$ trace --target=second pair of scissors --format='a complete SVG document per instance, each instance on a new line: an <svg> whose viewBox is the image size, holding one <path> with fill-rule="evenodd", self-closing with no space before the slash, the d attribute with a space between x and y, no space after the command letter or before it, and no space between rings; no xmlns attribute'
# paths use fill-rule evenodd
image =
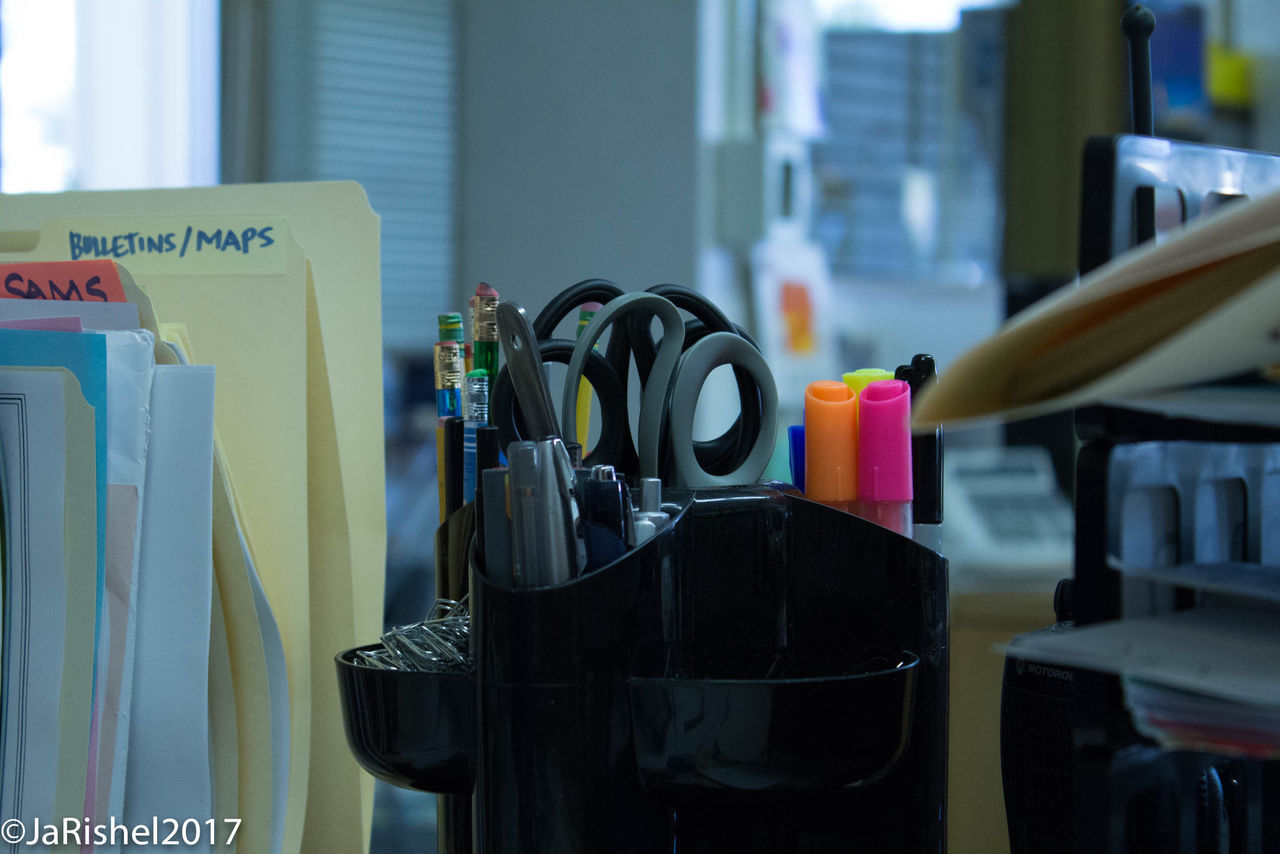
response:
<svg viewBox="0 0 1280 854"><path fill-rule="evenodd" d="M741 485L758 481L773 452L778 395L769 367L752 341L736 331L704 331L714 323L733 328L721 313L694 292L672 286L657 286L679 296L692 312L709 307L715 320L700 319L699 337L686 335L686 324L676 303L654 292L617 295L605 302L580 335L572 351L564 387L560 424L566 442L576 442L576 415L580 384L589 356L607 328L623 320L613 335L625 334L643 380L635 449L640 477L661 477L676 486L697 487ZM721 442L721 458L715 465L703 467L693 436L695 409L703 386L711 372L719 366L731 366L738 380L741 412L726 449ZM655 348L649 329L656 317L663 333ZM601 400L601 407L626 405L626 395ZM600 444L622 447L617 437L602 436ZM611 339L610 352L619 352L613 343Z"/></svg>

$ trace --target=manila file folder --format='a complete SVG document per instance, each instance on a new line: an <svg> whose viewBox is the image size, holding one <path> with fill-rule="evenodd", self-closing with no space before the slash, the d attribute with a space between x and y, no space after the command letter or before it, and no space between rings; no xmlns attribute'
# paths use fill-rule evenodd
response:
<svg viewBox="0 0 1280 854"><path fill-rule="evenodd" d="M264 583L281 625L289 661L292 729L289 820L284 851L307 850L320 842L364 847L371 819L372 787L342 752L341 717L330 659L334 651L380 631L385 547L378 290L377 221L357 184L342 183L222 187L194 190L85 193L7 197L0 226L28 229L22 237L7 236L10 247L20 240L44 257L117 255L151 297L160 320L186 322L195 360L218 365L219 435L227 451L233 488ZM243 416L242 402L261 408L275 424L291 423L290 432L270 438L271 453L255 442L264 425L237 430L224 422ZM229 284L201 297L196 281L214 271ZM285 484L305 497L288 508L262 497L277 496ZM229 415L223 388L244 383L244 398ZM289 285L279 294L254 294L266 287L266 276L283 274ZM263 374L284 370L293 378L269 392L262 386ZM292 251L291 228L307 236L306 257ZM259 484L261 473L295 472L278 485ZM306 835L319 834L313 843L303 845L301 804L306 800ZM244 212L274 210L289 213L288 222L270 214ZM284 523L284 529L268 533L259 529ZM159 234L159 245L138 237ZM291 567L278 577L273 566Z"/></svg>
<svg viewBox="0 0 1280 854"><path fill-rule="evenodd" d="M1208 218L1181 228L1158 245L1151 243L1125 253L1085 276L1076 287L1067 287L1023 311L993 335L966 352L923 392L912 413L916 427L994 416L1027 417L1059 409L1142 396L1253 370L1280 362L1280 192L1248 202L1240 202Z"/></svg>

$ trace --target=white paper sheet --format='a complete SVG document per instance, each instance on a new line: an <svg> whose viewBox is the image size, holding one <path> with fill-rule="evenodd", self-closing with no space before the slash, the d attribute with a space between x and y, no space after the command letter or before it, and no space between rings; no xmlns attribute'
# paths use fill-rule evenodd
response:
<svg viewBox="0 0 1280 854"><path fill-rule="evenodd" d="M214 370L204 366L158 366L151 391L151 429L137 594L134 678L124 817L128 825L149 821L152 816L205 819L213 817L209 751L208 670L213 575L211 538ZM192 850L209 851L206 835Z"/></svg>
<svg viewBox="0 0 1280 854"><path fill-rule="evenodd" d="M123 815L130 734L129 715L134 681L135 617L142 516L146 511L146 466L150 417L149 412L154 369L154 337L145 330L115 330L105 332L107 354L107 418L108 422L107 479L109 483L108 538L119 537L119 547L108 552L105 637L108 660L99 684L104 702L99 704L97 781L95 786L96 816L100 819ZM136 492L133 502L122 502L117 485ZM101 854L114 854L121 846L109 844L95 847Z"/></svg>
<svg viewBox="0 0 1280 854"><path fill-rule="evenodd" d="M1272 612L1231 608L1198 608L1157 617L1129 618L1060 632L1031 635L1008 646L1008 652L1031 659L1131 676L1156 684L1242 703L1280 707L1280 673L1273 664L1280 660L1280 623Z"/></svg>
<svg viewBox="0 0 1280 854"><path fill-rule="evenodd" d="M63 549L65 466L65 403L62 371L0 370L0 430L6 490L6 566L3 713L3 773L0 779L0 810L7 817L52 815L57 782L60 697L63 664L67 593ZM19 845L6 845L5 850L18 852Z"/></svg>

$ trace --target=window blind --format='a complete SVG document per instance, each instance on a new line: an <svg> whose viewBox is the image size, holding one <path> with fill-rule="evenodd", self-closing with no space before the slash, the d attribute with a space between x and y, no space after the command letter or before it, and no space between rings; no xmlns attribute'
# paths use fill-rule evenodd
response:
<svg viewBox="0 0 1280 854"><path fill-rule="evenodd" d="M444 310L453 293L454 248L455 102L455 9L453 0L318 0L305 6L309 19L309 79L306 103L311 133L293 138L300 143L308 140L309 179L354 179L365 187L372 206L381 216L383 344L386 349L405 353L428 350L435 339L435 314Z"/></svg>

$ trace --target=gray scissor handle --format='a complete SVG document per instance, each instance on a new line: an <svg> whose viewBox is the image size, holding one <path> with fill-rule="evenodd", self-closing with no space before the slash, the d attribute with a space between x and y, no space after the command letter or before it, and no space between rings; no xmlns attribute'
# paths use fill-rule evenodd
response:
<svg viewBox="0 0 1280 854"><path fill-rule="evenodd" d="M698 341L683 354L676 372L670 398L669 444L673 458L675 485L691 488L752 484L760 479L774 451L777 408L777 392L771 371L762 355L745 339L730 332L715 332ZM697 401L705 381L714 369L724 365L743 368L750 374L759 389L761 398L761 417L760 428L749 455L737 469L724 476L707 473L698 462L694 451L693 424Z"/></svg>
<svg viewBox="0 0 1280 854"><path fill-rule="evenodd" d="M662 324L663 334L647 381L642 392L637 447L641 477L659 477L659 450L669 386L683 347L684 335L684 320L678 308L665 298L650 293L631 293L614 298L598 310L577 341L569 364L563 392L561 418L566 443L576 442L576 414L580 383L588 356L607 327L618 320L635 313L658 318Z"/></svg>

